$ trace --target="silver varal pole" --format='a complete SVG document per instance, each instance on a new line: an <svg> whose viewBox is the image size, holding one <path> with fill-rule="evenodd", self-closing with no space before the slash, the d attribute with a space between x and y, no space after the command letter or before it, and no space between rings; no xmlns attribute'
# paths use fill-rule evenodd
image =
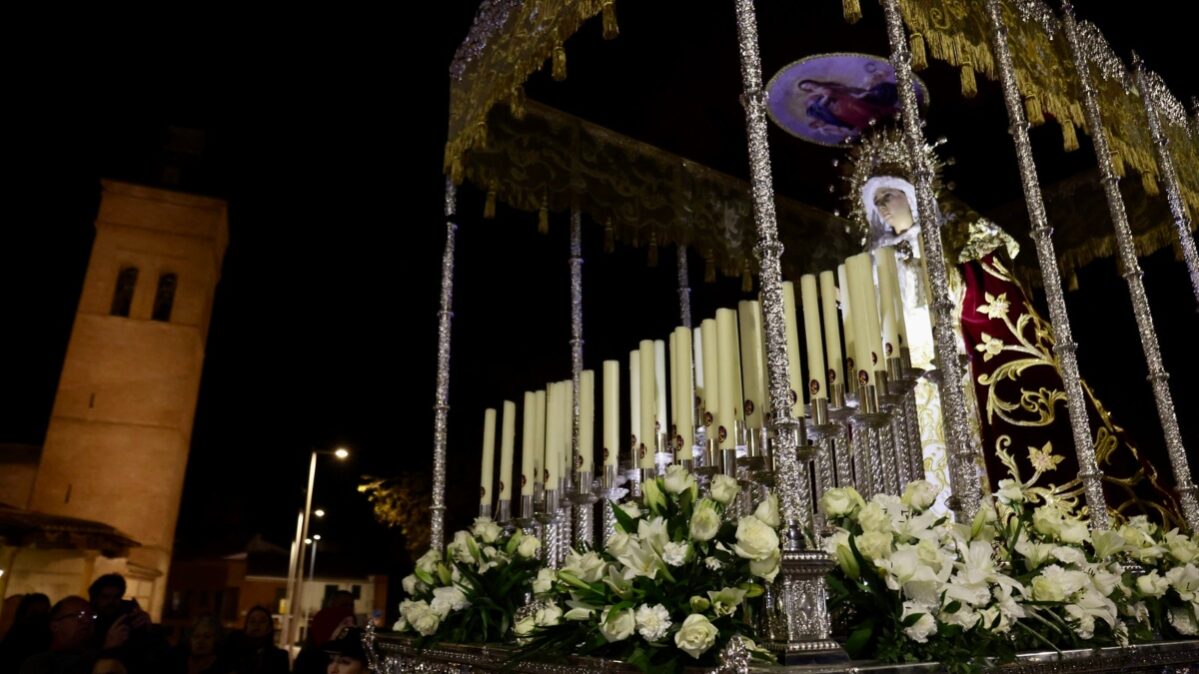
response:
<svg viewBox="0 0 1199 674"><path fill-rule="evenodd" d="M981 449L977 447L969 431L968 415L963 387L965 373L957 353L954 312L955 304L950 291L941 237L941 223L931 215L937 212L936 201L932 186L933 172L924 151L925 143L913 83L909 49L899 9L899 0L883 0L891 53L891 62L894 67L901 101L904 138L916 167L916 188L922 241L932 297L934 343L937 366L941 372L940 390L945 422L945 432L951 467L951 484L957 513L968 522L979 509L981 498Z"/></svg>
<svg viewBox="0 0 1199 674"><path fill-rule="evenodd" d="M783 618L782 629L770 636L770 646L785 664L832 657L846 657L838 644L829 638L831 623L826 604L825 574L833 567L833 559L823 550L807 548L801 526L801 495L797 487L802 475L798 456L800 425L792 417L783 311L780 259L782 248L778 238L767 134L766 95L762 81L755 10L753 0L735 0L743 88L743 102L746 112L752 194L757 235L755 253L758 259L767 354L771 406L773 414L778 491L784 524L781 570L776 582L776 597L767 611L773 610Z"/></svg>
<svg viewBox="0 0 1199 674"><path fill-rule="evenodd" d="M1199 525L1199 506L1192 481L1168 383L1169 376L1163 365L1156 330L1145 289L1125 206L1113 165L1111 152L1104 129L1101 111L1090 73L1089 64L1082 46L1071 3L1063 1L1063 25L1079 77L1088 125L1093 130L1092 137L1101 178L1115 231L1123 275L1128 285L1141 343L1154 393L1159 416L1187 524L1194 531Z"/></svg>
<svg viewBox="0 0 1199 674"><path fill-rule="evenodd" d="M1008 42L1008 30L1004 23L1000 0L987 0L986 4L991 24L991 39L1010 123L1009 131L1013 139L1052 325L1056 336L1055 352L1066 391L1068 412L1079 468L1079 476L1084 483L1093 529L1108 529L1109 519L1101 483L1102 477L1096 463L1082 387L1075 354L1076 348L1068 317L1054 243L1040 188L1022 99L1017 87L1015 70ZM1097 129L1094 135L1102 135Z"/></svg>
<svg viewBox="0 0 1199 674"><path fill-rule="evenodd" d="M433 473L430 545L433 550L442 550L444 546L445 484L446 468L447 422L449 407L449 373L451 342L452 304L455 239L457 225L453 222L456 206L456 187L447 176L445 192L446 241L443 253L438 333L438 348L433 451Z"/></svg>

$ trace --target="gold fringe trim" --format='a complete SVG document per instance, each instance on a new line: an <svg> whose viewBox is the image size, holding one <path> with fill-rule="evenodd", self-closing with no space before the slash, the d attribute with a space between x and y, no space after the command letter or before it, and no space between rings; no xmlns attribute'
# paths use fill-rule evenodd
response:
<svg viewBox="0 0 1199 674"><path fill-rule="evenodd" d="M1159 190L1155 174L1150 172L1146 172L1141 174L1143 188L1146 194L1150 196L1156 196L1160 193Z"/></svg>
<svg viewBox="0 0 1199 674"><path fill-rule="evenodd" d="M485 202L483 213L484 219L494 219L496 215L496 192L494 187L488 191Z"/></svg>
<svg viewBox="0 0 1199 674"><path fill-rule="evenodd" d="M752 292L753 288L753 278L748 268L742 272L742 280L741 291L747 293Z"/></svg>
<svg viewBox="0 0 1199 674"><path fill-rule="evenodd" d="M615 11L613 0L606 0L603 4L602 14L603 36L605 40L612 40L619 36L619 28Z"/></svg>
<svg viewBox="0 0 1199 674"><path fill-rule="evenodd" d="M972 98L976 96L978 92L974 69L969 63L964 63L960 68L961 91L964 98Z"/></svg>
<svg viewBox="0 0 1199 674"><path fill-rule="evenodd" d="M923 36L919 33L913 33L910 38L911 66L914 71L922 71L928 67L928 56Z"/></svg>
<svg viewBox="0 0 1199 674"><path fill-rule="evenodd" d="M549 219L548 206L544 205L539 209L538 226L538 233L543 234L548 234L549 230Z"/></svg>
<svg viewBox="0 0 1199 674"><path fill-rule="evenodd" d="M1029 124L1033 126L1037 126L1042 125L1045 121L1043 110L1040 104L1039 99L1035 93L1024 97L1024 102L1026 114Z"/></svg>
<svg viewBox="0 0 1199 674"><path fill-rule="evenodd" d="M650 236L650 240L647 252L647 263L650 268L657 267L658 263L658 244L656 231L651 231Z"/></svg>
<svg viewBox="0 0 1199 674"><path fill-rule="evenodd" d="M563 81L567 78L566 59L566 53L563 45L560 44L553 49L552 64L552 76L555 81Z"/></svg>
<svg viewBox="0 0 1199 674"><path fill-rule="evenodd" d="M610 217L605 219L604 229L603 250L607 253L612 253L615 249L615 234L611 219Z"/></svg>
<svg viewBox="0 0 1199 674"><path fill-rule="evenodd" d="M844 18L848 23L853 24L859 21L862 17L862 13L859 0L842 0Z"/></svg>
<svg viewBox="0 0 1199 674"><path fill-rule="evenodd" d="M525 103L526 99L523 87L519 86L513 88L511 96L508 101L510 113L514 119L523 120L525 116L526 108Z"/></svg>
<svg viewBox="0 0 1199 674"><path fill-rule="evenodd" d="M463 164L460 158L455 158L452 163L450 172L451 180L455 185L461 185L464 177L464 171Z"/></svg>
<svg viewBox="0 0 1199 674"><path fill-rule="evenodd" d="M705 261L704 281L707 283L715 283L717 278L717 272L714 251L710 248L705 251L703 256Z"/></svg>
<svg viewBox="0 0 1199 674"><path fill-rule="evenodd" d="M1069 122L1063 122L1061 126L1063 141L1063 147L1065 151L1070 152L1079 149L1079 143L1074 125Z"/></svg>

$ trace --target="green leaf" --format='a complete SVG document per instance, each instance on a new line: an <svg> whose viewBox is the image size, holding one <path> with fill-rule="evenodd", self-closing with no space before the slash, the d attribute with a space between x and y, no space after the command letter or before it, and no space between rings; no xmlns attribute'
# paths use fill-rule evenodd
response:
<svg viewBox="0 0 1199 674"><path fill-rule="evenodd" d="M873 637L874 621L872 618L856 629L850 636L845 645L847 652L854 658L861 658L867 655L866 648Z"/></svg>
<svg viewBox="0 0 1199 674"><path fill-rule="evenodd" d="M626 533L635 533L637 529L636 521L631 517L613 501L609 501L608 505L611 509L620 528Z"/></svg>
<svg viewBox="0 0 1199 674"><path fill-rule="evenodd" d="M961 609L962 605L960 601L955 600L946 605L943 610L947 613L956 613Z"/></svg>

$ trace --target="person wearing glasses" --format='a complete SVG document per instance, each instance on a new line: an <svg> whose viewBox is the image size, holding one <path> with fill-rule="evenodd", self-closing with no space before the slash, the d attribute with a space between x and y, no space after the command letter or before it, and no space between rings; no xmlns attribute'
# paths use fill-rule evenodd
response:
<svg viewBox="0 0 1199 674"><path fill-rule="evenodd" d="M49 650L26 659L19 670L21 674L89 674L98 654L88 646L95 631L96 612L88 601L79 596L71 596L61 600L52 607L49 618L50 644ZM105 636L102 647L105 652L117 649L129 638L129 626L123 616L111 625Z"/></svg>

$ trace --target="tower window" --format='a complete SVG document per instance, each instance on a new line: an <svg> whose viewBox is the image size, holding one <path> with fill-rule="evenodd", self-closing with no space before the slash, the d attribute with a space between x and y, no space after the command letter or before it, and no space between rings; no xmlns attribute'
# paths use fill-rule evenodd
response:
<svg viewBox="0 0 1199 674"><path fill-rule="evenodd" d="M160 274L156 293L152 316L153 320L166 322L170 320L177 282L177 277L175 273Z"/></svg>
<svg viewBox="0 0 1199 674"><path fill-rule="evenodd" d="M111 307L110 315L127 317L129 316L138 276L138 267L122 267L119 273Z"/></svg>

